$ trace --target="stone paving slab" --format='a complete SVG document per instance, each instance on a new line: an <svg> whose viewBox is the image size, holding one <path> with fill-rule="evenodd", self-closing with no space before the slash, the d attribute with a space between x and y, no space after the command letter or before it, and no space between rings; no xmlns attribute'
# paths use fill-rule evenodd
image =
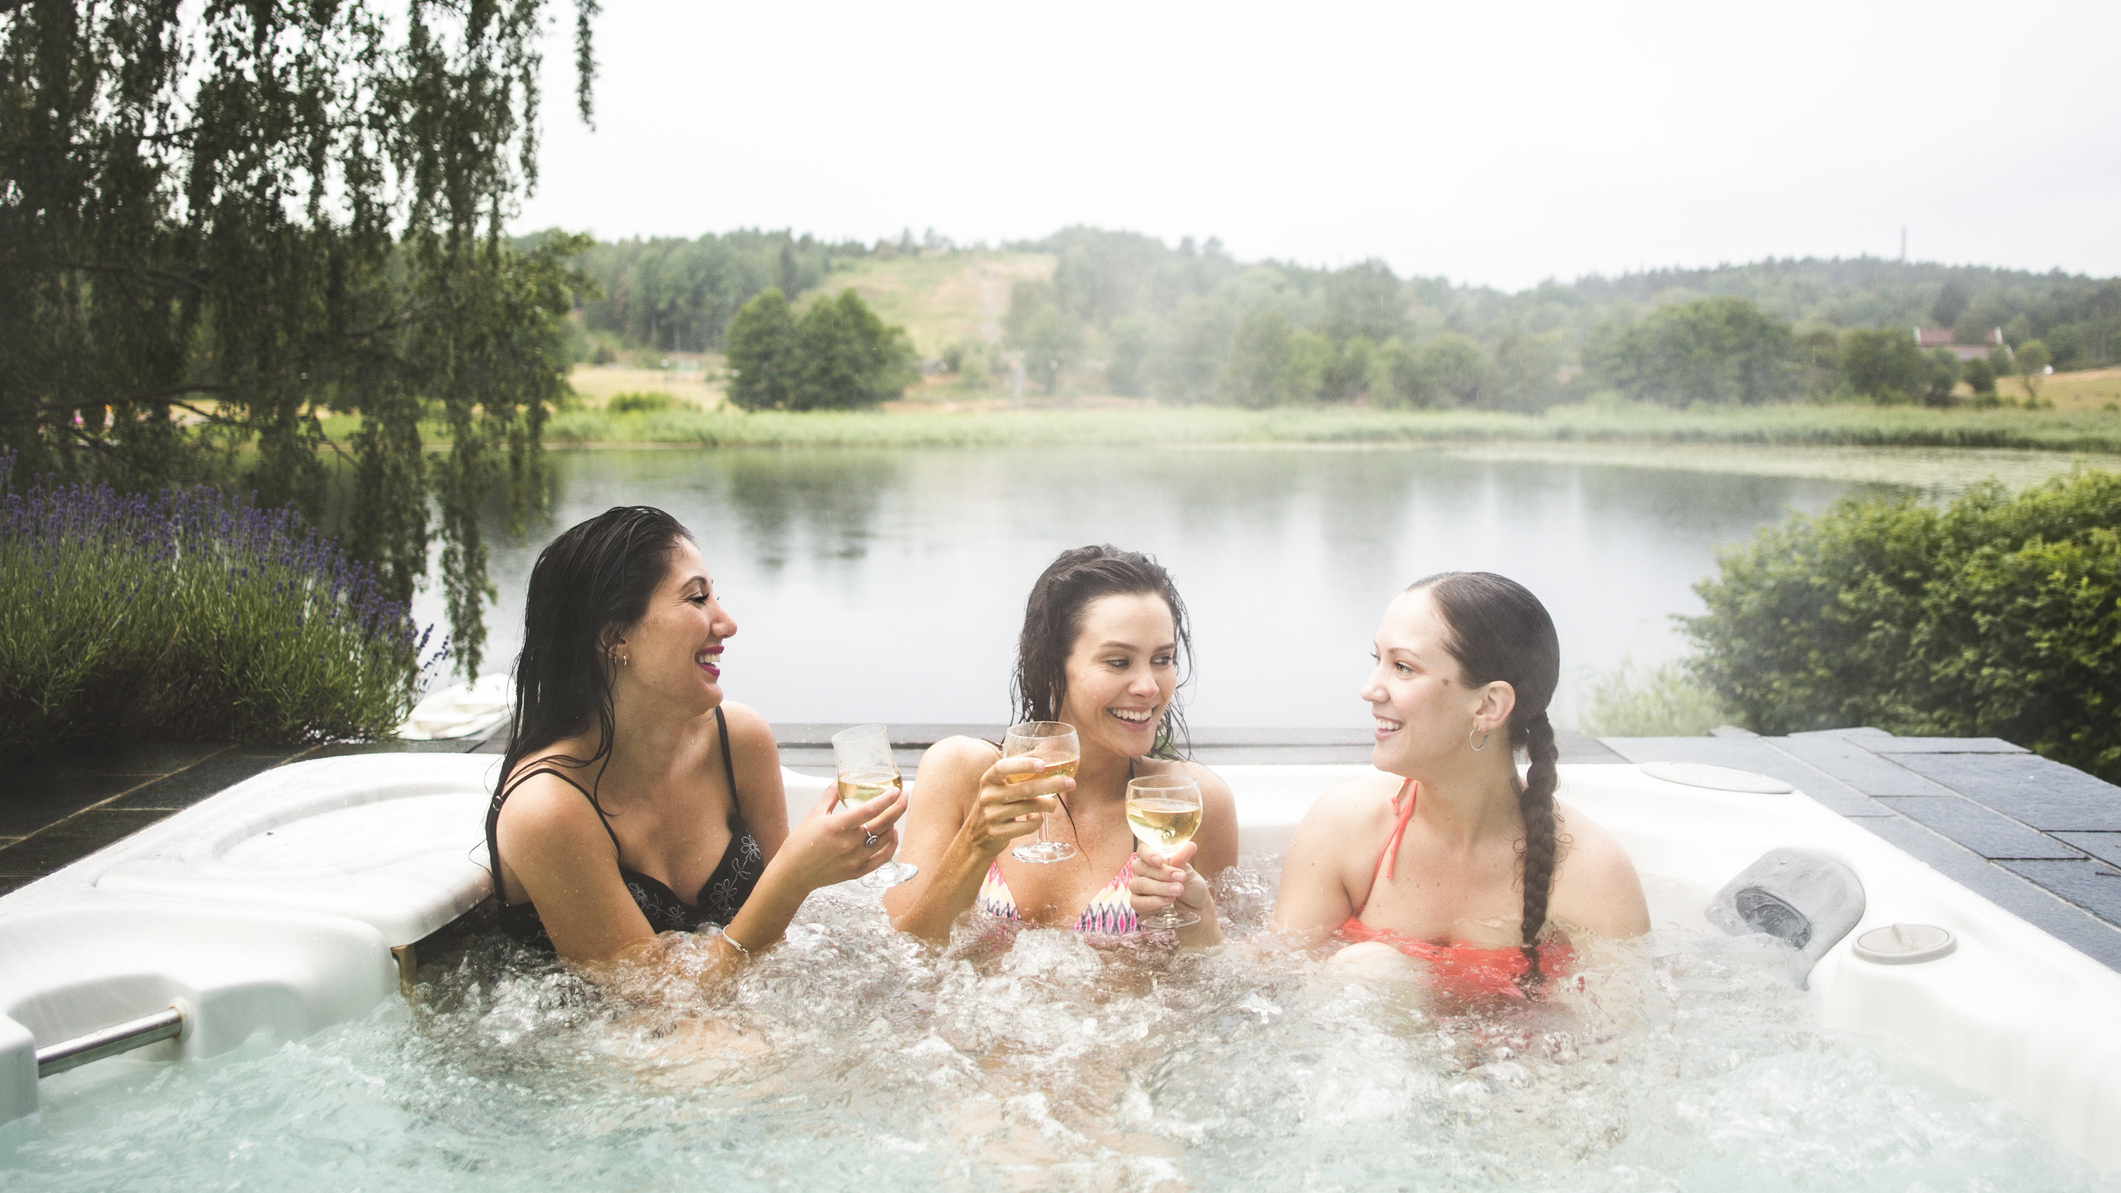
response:
<svg viewBox="0 0 2121 1193"><path fill-rule="evenodd" d="M2002 867L1911 820L1897 816L1888 818L1868 818L1852 821L1992 902L2114 970L2121 970L2121 930L2039 884L2032 876ZM2013 865L2073 865L2082 863L2017 863Z"/></svg>
<svg viewBox="0 0 2121 1193"><path fill-rule="evenodd" d="M2121 922L2121 875L2105 862L2088 860L2077 862L2029 860L2014 860L2000 863L2004 867L2029 879L2110 923Z"/></svg>
<svg viewBox="0 0 2121 1193"><path fill-rule="evenodd" d="M2079 848L2114 867L2121 868L2121 832L2059 832L2054 835Z"/></svg>
<svg viewBox="0 0 2121 1193"><path fill-rule="evenodd" d="M1883 738L1865 739L1865 747L1878 754L2025 754L2030 752L2026 748L1998 738L1895 737L1888 735Z"/></svg>
<svg viewBox="0 0 2121 1193"><path fill-rule="evenodd" d="M1896 812L1831 775L1775 747L1775 739L1752 737L1704 737L1610 738L1600 739L1631 762L1667 761L1694 762L1754 772L1785 781L1832 810L1849 817L1890 816Z"/></svg>
<svg viewBox="0 0 2121 1193"><path fill-rule="evenodd" d="M238 747L218 754L174 774L150 782L112 802L110 807L121 810L146 809L173 811L189 807L226 788L286 762L300 753L300 748L272 747Z"/></svg>
<svg viewBox="0 0 2121 1193"><path fill-rule="evenodd" d="M2027 826L1960 795L1947 793L1936 797L1883 797L1881 801L1900 813L1922 823L1990 860L2033 859L2084 860L2085 854L2069 844Z"/></svg>
<svg viewBox="0 0 2121 1193"><path fill-rule="evenodd" d="M1950 790L1864 748L1860 741L1836 735L1794 735L1784 738L1767 739L1777 748L1847 784L1859 792L1872 797L1903 796L1950 796Z"/></svg>
<svg viewBox="0 0 2121 1193"><path fill-rule="evenodd" d="M2042 831L2121 831L2121 791L2077 769L2032 754L1904 754L1897 756L1903 765L1995 810Z"/></svg>

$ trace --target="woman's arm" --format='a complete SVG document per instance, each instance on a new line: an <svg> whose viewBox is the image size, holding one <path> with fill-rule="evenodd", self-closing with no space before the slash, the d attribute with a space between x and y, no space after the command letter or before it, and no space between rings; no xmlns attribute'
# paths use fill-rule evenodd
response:
<svg viewBox="0 0 2121 1193"><path fill-rule="evenodd" d="M769 723L754 710L739 703L725 702L722 707L727 718L737 785L738 809L767 861L771 862L789 836L787 803L776 740Z"/></svg>
<svg viewBox="0 0 2121 1193"><path fill-rule="evenodd" d="M1651 925L1645 897L1636 871L1624 847L1598 824L1577 811L1563 806L1557 808L1557 834L1567 839L1558 864L1550 906L1550 918L1565 920L1600 935L1625 939L1647 934Z"/></svg>
<svg viewBox="0 0 2121 1193"><path fill-rule="evenodd" d="M496 839L507 872L533 905L559 957L583 965L614 960L653 940L655 934L626 889L618 871L617 850L587 798L559 778L549 775L533 775L518 786L502 806L496 825Z"/></svg>
<svg viewBox="0 0 2121 1193"><path fill-rule="evenodd" d="M788 833L785 846L766 866L756 887L724 931L724 937L746 957L780 940L806 896L819 887L844 882L874 870L892 857L899 843L895 823L908 807L903 791L894 791L851 808L839 808L836 784L827 788L808 815Z"/></svg>
<svg viewBox="0 0 2121 1193"><path fill-rule="evenodd" d="M988 867L1010 841L1038 830L1033 814L1056 810L1055 793L1073 790L1073 779L1035 779L1016 784L1004 783L1004 775L1033 772L1043 765L1027 756L999 760L992 744L965 737L954 737L935 744L925 754L917 772L917 797L908 821L906 859L920 868L915 879L884 892L884 903L896 928L936 942L946 941L956 919L973 904Z"/></svg>
<svg viewBox="0 0 2121 1193"><path fill-rule="evenodd" d="M1371 801L1373 781L1364 779L1327 793L1312 805L1299 825L1285 858L1273 921L1277 931L1318 940L1342 926L1369 891L1350 889L1351 857L1363 851L1355 842L1370 839L1363 831L1375 817L1362 814Z"/></svg>

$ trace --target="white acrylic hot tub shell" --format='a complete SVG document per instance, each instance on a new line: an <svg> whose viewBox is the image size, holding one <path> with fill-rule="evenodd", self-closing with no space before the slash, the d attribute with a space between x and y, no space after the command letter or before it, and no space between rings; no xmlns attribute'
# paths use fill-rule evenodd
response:
<svg viewBox="0 0 2121 1193"><path fill-rule="evenodd" d="M180 997L191 1005L186 1037L146 1055L208 1056L265 1029L283 1040L368 1012L396 987L389 947L419 939L489 895L482 824L497 759L475 755L363 755L291 765L257 777L0 900L0 1122L36 1108L35 1048L153 1011ZM2121 1162L2121 977L1802 796L1718 792L1655 779L1628 765L1563 767L1563 799L1617 834L1645 877L1659 929L1711 932L1698 910L1708 894L1769 848L1795 845L1837 858L1861 876L1869 903L1862 924L1828 953L1811 974L1810 995L1824 1023L1884 1038L1969 1086L2007 1099L2104 1170ZM1364 766L1219 767L1237 795L1245 851L1282 851L1310 803L1328 787L1374 773ZM1849 945L1862 931L1899 920L1942 925L1958 935L1958 951L1932 963L1886 967L1852 957ZM827 780L784 771L791 821L810 810Z"/></svg>

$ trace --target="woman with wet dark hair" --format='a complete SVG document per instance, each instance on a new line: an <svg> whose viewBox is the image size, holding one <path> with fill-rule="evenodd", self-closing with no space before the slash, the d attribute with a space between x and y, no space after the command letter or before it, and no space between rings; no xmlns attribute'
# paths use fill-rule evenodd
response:
<svg viewBox="0 0 2121 1193"><path fill-rule="evenodd" d="M898 928L940 942L964 913L974 908L1000 919L1108 936L1138 931L1141 916L1176 904L1198 916L1198 923L1176 930L1182 944L1207 944L1221 939L1210 892L1212 881L1237 858L1237 824L1230 790L1213 772L1184 758L1184 726L1176 698L1190 644L1184 606L1166 570L1146 555L1093 545L1064 552L1038 577L1027 603L1012 691L1018 721L1059 721L1075 727L1081 748L1074 778L1008 779L1044 769L1032 756L1003 758L994 743L958 736L936 743L922 759L906 836L906 859L920 866L918 877L885 893L884 901ZM1195 837L1165 857L1136 845L1124 811L1129 779L1164 772L1193 778L1202 793L1203 817ZM1036 865L1012 856L1011 843L1038 830L1040 815L1049 812L1048 835L1075 847L1072 858Z"/></svg>
<svg viewBox="0 0 2121 1193"><path fill-rule="evenodd" d="M1361 692L1375 718L1374 766L1384 774L1330 792L1306 814L1285 860L1275 919L1282 930L1355 940L1337 959L1405 955L1423 963L1438 990L1456 996L1523 995L1570 965L1567 929L1614 937L1638 936L1650 927L1644 897L1629 857L1606 831L1555 801L1557 748L1546 711L1559 677L1559 642L1548 612L1528 590L1501 575L1453 572L1429 577L1408 588L1389 606L1375 641L1375 669ZM1521 749L1530 766L1521 780L1514 759Z"/></svg>
<svg viewBox="0 0 2121 1193"><path fill-rule="evenodd" d="M516 936L580 965L651 959L672 934L719 926L719 960L726 967L777 941L809 891L864 874L892 857L905 797L897 793L839 811L834 789L790 832L775 739L766 722L746 706L725 701L720 678L724 645L738 628L717 598L702 557L683 526L658 508L620 506L567 530L542 551L531 574L510 739L486 828L502 924Z"/></svg>

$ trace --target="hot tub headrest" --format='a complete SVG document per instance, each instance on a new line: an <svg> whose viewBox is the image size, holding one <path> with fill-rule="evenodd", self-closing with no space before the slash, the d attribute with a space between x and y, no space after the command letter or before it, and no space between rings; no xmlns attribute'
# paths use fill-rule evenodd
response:
<svg viewBox="0 0 2121 1193"><path fill-rule="evenodd" d="M1705 911L1709 921L1732 935L1764 933L1785 941L1796 951L1791 974L1795 984L1803 989L1815 963L1860 921L1867 903L1861 881L1848 866L1816 853L1794 848L1771 849L1737 875L1716 894Z"/></svg>

